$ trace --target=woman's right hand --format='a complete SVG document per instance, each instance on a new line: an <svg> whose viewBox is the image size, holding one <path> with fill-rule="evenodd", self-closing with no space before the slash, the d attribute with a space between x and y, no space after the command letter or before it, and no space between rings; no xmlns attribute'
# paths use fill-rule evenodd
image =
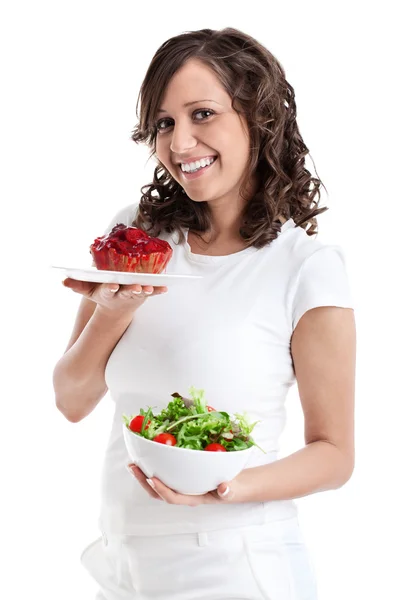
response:
<svg viewBox="0 0 400 600"><path fill-rule="evenodd" d="M63 282L64 286L80 294L96 303L104 312L111 313L117 315L132 313L143 304L148 297L162 294L168 291L167 286L142 286L138 284L124 285L120 285L116 283L96 283L77 280L70 278L66 278Z"/></svg>

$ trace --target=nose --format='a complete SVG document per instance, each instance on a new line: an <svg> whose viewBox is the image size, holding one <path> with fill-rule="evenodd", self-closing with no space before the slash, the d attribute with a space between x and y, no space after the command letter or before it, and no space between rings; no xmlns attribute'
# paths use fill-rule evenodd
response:
<svg viewBox="0 0 400 600"><path fill-rule="evenodd" d="M183 122L179 124L175 122L170 145L170 149L172 153L178 155L182 155L196 147L197 143L196 139L193 135L192 128L191 124Z"/></svg>

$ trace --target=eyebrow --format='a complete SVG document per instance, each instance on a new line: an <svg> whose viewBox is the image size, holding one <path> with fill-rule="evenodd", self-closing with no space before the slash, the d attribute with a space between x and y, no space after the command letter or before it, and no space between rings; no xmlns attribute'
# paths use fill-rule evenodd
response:
<svg viewBox="0 0 400 600"><path fill-rule="evenodd" d="M200 100L197 100L185 103L183 106L186 107L193 105L200 102L212 102L218 104L220 104L219 103L211 99L204 99ZM158 113L162 113L169 112L164 109L160 109L156 112Z"/></svg>

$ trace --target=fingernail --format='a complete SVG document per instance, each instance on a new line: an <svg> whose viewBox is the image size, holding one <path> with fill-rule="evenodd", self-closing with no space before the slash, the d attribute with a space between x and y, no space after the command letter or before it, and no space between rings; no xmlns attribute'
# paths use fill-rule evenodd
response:
<svg viewBox="0 0 400 600"><path fill-rule="evenodd" d="M152 292L148 291L144 291L145 294L148 295L152 294Z"/></svg>
<svg viewBox="0 0 400 600"><path fill-rule="evenodd" d="M153 481L150 479L146 479L147 483L151 486L153 490L155 489L155 485Z"/></svg>
<svg viewBox="0 0 400 600"><path fill-rule="evenodd" d="M131 465L125 465L126 468L128 472L132 475L132 474L135 475L135 473Z"/></svg>
<svg viewBox="0 0 400 600"><path fill-rule="evenodd" d="M132 293L136 295L141 294L141 292L140 291L132 290Z"/></svg>
<svg viewBox="0 0 400 600"><path fill-rule="evenodd" d="M222 497L226 496L229 493L230 489L228 485L226 489L223 493L218 494Z"/></svg>

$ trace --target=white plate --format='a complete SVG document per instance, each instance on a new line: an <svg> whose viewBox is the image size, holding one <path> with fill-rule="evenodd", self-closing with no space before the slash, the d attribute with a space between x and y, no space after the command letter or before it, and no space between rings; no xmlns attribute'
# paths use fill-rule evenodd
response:
<svg viewBox="0 0 400 600"><path fill-rule="evenodd" d="M202 279L202 276L190 275L166 274L134 273L104 270L99 270L95 267L75 268L56 266L51 265L51 268L64 270L65 276L76 280L100 283L114 283L131 285L132 284L160 286L170 286L180 282L184 282L192 280Z"/></svg>

